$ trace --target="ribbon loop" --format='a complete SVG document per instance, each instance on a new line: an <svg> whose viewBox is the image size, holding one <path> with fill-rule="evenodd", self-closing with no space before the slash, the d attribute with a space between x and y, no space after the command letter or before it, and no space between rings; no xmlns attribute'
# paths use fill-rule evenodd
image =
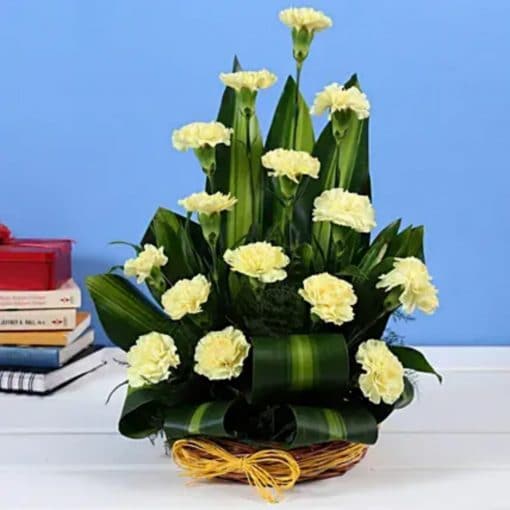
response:
<svg viewBox="0 0 510 510"><path fill-rule="evenodd" d="M262 498L268 502L275 503L279 501L284 491L292 488L300 477L300 468L294 457L286 451L274 449L260 450L250 455L236 456L211 441L191 439L183 439L175 442L172 447L172 456L175 463L184 470L185 474L195 479L209 479L222 476L233 472L244 473L250 485L254 486Z"/></svg>

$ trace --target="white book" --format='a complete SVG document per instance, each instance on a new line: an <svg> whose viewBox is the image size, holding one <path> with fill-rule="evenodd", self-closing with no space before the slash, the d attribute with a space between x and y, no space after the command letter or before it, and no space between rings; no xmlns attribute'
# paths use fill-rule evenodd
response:
<svg viewBox="0 0 510 510"><path fill-rule="evenodd" d="M48 310L22 310L0 311L0 331L39 331L62 330L74 330L77 324L77 313L76 309L71 309L57 310L52 309Z"/></svg>
<svg viewBox="0 0 510 510"><path fill-rule="evenodd" d="M0 390L41 394L47 393L82 376L90 373L107 364L102 351L102 347L90 347L78 355L67 364L60 368L56 369L28 369L23 371L8 369L0 369Z"/></svg>
<svg viewBox="0 0 510 510"><path fill-rule="evenodd" d="M58 289L46 291L12 291L0 290L0 310L19 309L55 309L78 308L81 306L81 291L77 284L71 279L66 282Z"/></svg>

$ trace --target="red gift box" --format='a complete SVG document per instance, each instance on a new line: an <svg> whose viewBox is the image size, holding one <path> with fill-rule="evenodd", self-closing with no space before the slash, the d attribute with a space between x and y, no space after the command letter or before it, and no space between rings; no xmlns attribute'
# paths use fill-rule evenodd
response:
<svg viewBox="0 0 510 510"><path fill-rule="evenodd" d="M10 238L4 239L4 243L0 245L0 290L52 290L58 288L66 281L72 277L71 262L72 241L55 239L26 239Z"/></svg>

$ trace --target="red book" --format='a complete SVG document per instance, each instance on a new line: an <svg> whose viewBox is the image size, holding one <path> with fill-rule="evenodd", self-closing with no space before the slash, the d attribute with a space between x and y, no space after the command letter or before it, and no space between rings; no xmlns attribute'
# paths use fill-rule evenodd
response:
<svg viewBox="0 0 510 510"><path fill-rule="evenodd" d="M55 239L27 239L11 238L0 245L0 290L54 290L71 278L71 259L72 241Z"/></svg>

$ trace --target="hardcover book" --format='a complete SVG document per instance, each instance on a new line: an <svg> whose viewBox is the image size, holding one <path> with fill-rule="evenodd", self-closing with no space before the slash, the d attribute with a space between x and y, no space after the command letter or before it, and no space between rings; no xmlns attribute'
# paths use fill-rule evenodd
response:
<svg viewBox="0 0 510 510"><path fill-rule="evenodd" d="M94 332L89 330L72 343L63 347L18 346L0 346L0 366L19 367L58 368L62 366L79 353L91 345L94 340Z"/></svg>
<svg viewBox="0 0 510 510"><path fill-rule="evenodd" d="M33 310L38 309L58 309L79 308L81 305L81 291L77 284L70 278L58 289L46 291L0 291L0 310L18 309L17 310L29 309Z"/></svg>
<svg viewBox="0 0 510 510"><path fill-rule="evenodd" d="M76 326L76 321L77 313L75 309L69 309L65 310L46 310L0 311L0 331L28 331L33 330L37 331L56 330L73 330Z"/></svg>
<svg viewBox="0 0 510 510"><path fill-rule="evenodd" d="M91 347L79 354L66 365L61 368L55 369L31 369L27 371L21 371L14 369L4 369L0 368L0 391L24 392L41 394L48 393L87 374L96 370L106 364L101 347Z"/></svg>
<svg viewBox="0 0 510 510"><path fill-rule="evenodd" d="M90 314L85 312L77 312L76 327L70 331L6 331L0 332L0 345L9 345L58 346L66 346L78 339L86 330L90 326L91 320Z"/></svg>

